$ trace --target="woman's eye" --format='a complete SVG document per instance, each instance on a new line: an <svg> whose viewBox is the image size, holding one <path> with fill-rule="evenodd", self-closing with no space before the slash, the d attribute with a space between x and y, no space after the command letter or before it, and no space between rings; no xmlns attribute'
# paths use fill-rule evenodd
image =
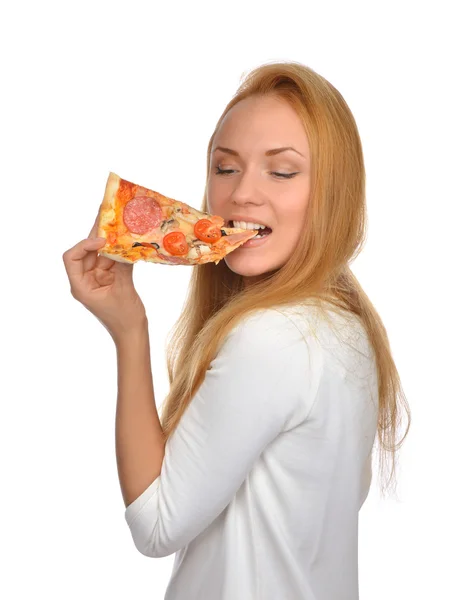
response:
<svg viewBox="0 0 451 600"><path fill-rule="evenodd" d="M234 171L232 170L223 170L219 167L216 167L216 174L220 174L219 175L231 173Z"/></svg>
<svg viewBox="0 0 451 600"><path fill-rule="evenodd" d="M270 173L278 177L287 179L293 177L300 172L296 172L288 174L287 174L275 172ZM222 170L220 167L216 167L216 174L220 175L233 173L235 171L231 169L226 170Z"/></svg>

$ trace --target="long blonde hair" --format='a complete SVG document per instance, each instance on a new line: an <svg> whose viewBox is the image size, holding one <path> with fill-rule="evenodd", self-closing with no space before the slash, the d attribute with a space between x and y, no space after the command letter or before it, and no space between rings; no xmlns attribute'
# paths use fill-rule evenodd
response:
<svg viewBox="0 0 451 600"><path fill-rule="evenodd" d="M380 446L380 473L381 479L391 457L391 469L382 486L382 495L396 479L396 455L410 428L410 411L392 355L386 330L376 310L348 265L360 252L365 240L367 223L364 162L361 142L355 120L342 95L324 78L307 66L294 62L278 62L265 64L249 72L222 114L210 139L207 151L207 183L210 171L210 154L214 137L224 117L230 109L244 98L271 94L285 100L297 112L305 127L311 154L310 195L301 241L288 262L279 269L244 289L243 278L229 269L224 260L217 264L209 263L193 267L185 303L180 316L171 330L172 334L166 349L170 390L163 403L161 421L165 443L174 431L229 331L247 314L260 309L303 303L327 304L328 310L348 311L358 316L365 328L377 362L379 401L377 438ZM406 411L408 420L404 437L396 444L397 433L401 423L401 404ZM207 212L207 184L200 210Z"/></svg>

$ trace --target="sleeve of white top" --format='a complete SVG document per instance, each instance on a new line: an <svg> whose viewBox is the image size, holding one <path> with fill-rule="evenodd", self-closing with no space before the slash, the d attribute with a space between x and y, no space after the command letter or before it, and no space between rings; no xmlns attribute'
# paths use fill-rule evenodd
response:
<svg viewBox="0 0 451 600"><path fill-rule="evenodd" d="M299 423L306 418L313 402L318 383L317 360L310 362L318 350L290 318L274 309L263 309L245 318L228 335L206 374L204 380L188 406L172 436L167 441L161 473L151 485L125 509L125 514L136 548L144 555L150 557L164 557L172 554L185 546L209 526L229 504L262 452L284 429L294 415Z"/></svg>

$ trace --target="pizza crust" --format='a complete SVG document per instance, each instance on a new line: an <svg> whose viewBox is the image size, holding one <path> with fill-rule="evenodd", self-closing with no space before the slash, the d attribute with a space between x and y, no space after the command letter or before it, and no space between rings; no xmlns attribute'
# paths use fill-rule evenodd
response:
<svg viewBox="0 0 451 600"><path fill-rule="evenodd" d="M114 199L120 184L120 177L114 173L110 172L109 175L106 186L103 200L100 207L100 213L99 224L97 233L98 237L107 237L107 232L104 226L109 222L115 219L115 212ZM129 262L128 260L123 262Z"/></svg>

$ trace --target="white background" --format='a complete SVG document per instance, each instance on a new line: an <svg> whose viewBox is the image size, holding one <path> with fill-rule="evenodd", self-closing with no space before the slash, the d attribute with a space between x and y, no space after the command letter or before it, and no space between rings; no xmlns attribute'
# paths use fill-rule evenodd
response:
<svg viewBox="0 0 451 600"><path fill-rule="evenodd" d="M450 515L449 452L450 391L449 252L450 165L449 20L444 19L448 2L252 2L229 0L218 2L55 2L3 2L0 14L1 96L2 319L1 440L1 550L3 555L0 595L7 600L43 597L48 599L163 598L175 556L148 560L135 549L126 521L116 468L114 433L116 390L115 347L99 322L71 297L61 254L89 233L100 204L109 172L199 208L205 181L207 142L223 109L238 86L241 75L263 62L292 59L312 67L340 90L355 115L363 143L367 173L369 233L365 250L352 267L383 319L412 413L412 428L400 456L398 500L380 500L377 476L360 515L360 599L450 598L449 561ZM180 311L192 267L137 264L134 279L148 310L157 407L168 391L165 357L166 338Z"/></svg>

